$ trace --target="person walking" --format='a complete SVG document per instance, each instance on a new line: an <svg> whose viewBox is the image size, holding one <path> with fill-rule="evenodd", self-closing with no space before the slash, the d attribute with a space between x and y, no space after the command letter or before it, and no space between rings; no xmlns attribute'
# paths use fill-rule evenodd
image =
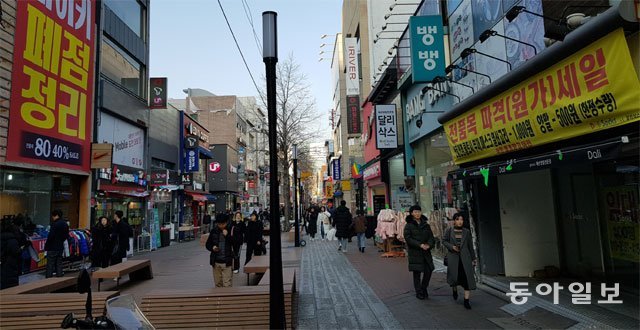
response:
<svg viewBox="0 0 640 330"><path fill-rule="evenodd" d="M325 206L322 206L319 214L318 215L318 225L319 229L317 230L321 233L321 237L323 241L326 239L327 234L331 228L331 215L327 210Z"/></svg>
<svg viewBox="0 0 640 330"><path fill-rule="evenodd" d="M111 236L114 246L112 250L111 261L111 266L122 262L123 258L127 257L127 252L130 248L129 241L129 237L134 235L131 227L123 218L123 212L120 210L115 211L113 230Z"/></svg>
<svg viewBox="0 0 640 330"><path fill-rule="evenodd" d="M92 268L105 268L109 266L111 255L113 248L113 243L111 239L112 228L107 217L101 216L96 224L91 231L92 243L93 241L92 250Z"/></svg>
<svg viewBox="0 0 640 330"><path fill-rule="evenodd" d="M232 242L231 235L227 229L229 222L228 216L222 214L216 217L215 224L210 233L205 245L207 250L211 252L210 257L210 264L213 269L213 274L215 287L232 287L232 268L234 256L232 249Z"/></svg>
<svg viewBox="0 0 640 330"><path fill-rule="evenodd" d="M358 241L358 245L360 252L364 253L365 249L365 244L366 240L365 236L366 228L366 218L365 218L363 210L359 210L358 209L356 218L354 220L354 230L356 234Z"/></svg>
<svg viewBox="0 0 640 330"><path fill-rule="evenodd" d="M318 224L318 214L317 210L315 206L311 206L308 212L308 214L307 233L311 236L311 240L315 240L315 236L317 232Z"/></svg>
<svg viewBox="0 0 640 330"><path fill-rule="evenodd" d="M334 222L334 226L336 229L336 236L339 240L339 246L338 251L347 252L347 248L348 240L351 235L352 223L352 216L349 209L346 206L346 201L342 200L339 207L336 209Z"/></svg>
<svg viewBox="0 0 640 330"><path fill-rule="evenodd" d="M1 255L0 262L0 289L10 288L19 285L20 267L22 251L20 245L14 226L10 219L2 219L0 225L0 251Z"/></svg>
<svg viewBox="0 0 640 330"><path fill-rule="evenodd" d="M245 240L246 225L243 218L242 214L240 212L236 212L233 219L231 223L231 237L233 256L233 273L238 273L240 266L240 257L242 245L244 244Z"/></svg>
<svg viewBox="0 0 640 330"><path fill-rule="evenodd" d="M408 246L408 265L409 271L413 272L413 280L417 298L422 300L429 297L427 290L434 267L433 261L430 249L434 246L435 240L427 218L423 215L419 205L415 205L410 208L410 213L406 219L407 223L404 230L404 234L405 240Z"/></svg>
<svg viewBox="0 0 640 330"><path fill-rule="evenodd" d="M464 218L462 214L458 213L453 216L454 222L454 227L446 229L443 239L443 244L447 249L447 282L452 287L453 299L457 301L458 295L457 286L462 286L464 290L464 307L471 310L470 300L470 290L475 290L476 286L474 274L474 268L477 262L475 252L473 248L471 233L469 229L463 227L464 223Z"/></svg>
<svg viewBox="0 0 640 330"><path fill-rule="evenodd" d="M57 277L63 277L63 271L62 262L64 247L64 243L69 237L69 228L66 222L62 218L62 211L56 208L51 215L52 223L50 229L49 234L45 243L45 250L47 254L46 277L47 278L53 277L53 273L55 272Z"/></svg>
<svg viewBox="0 0 640 330"><path fill-rule="evenodd" d="M209 233L210 231L210 226L212 219L211 215L209 213L205 213L203 216L202 221L202 233Z"/></svg>
<svg viewBox="0 0 640 330"><path fill-rule="evenodd" d="M253 255L261 255L262 246L263 242L263 224L257 220L257 215L254 213L252 213L248 222L245 235L245 240L247 244L247 248L245 261L245 265L250 261Z"/></svg>

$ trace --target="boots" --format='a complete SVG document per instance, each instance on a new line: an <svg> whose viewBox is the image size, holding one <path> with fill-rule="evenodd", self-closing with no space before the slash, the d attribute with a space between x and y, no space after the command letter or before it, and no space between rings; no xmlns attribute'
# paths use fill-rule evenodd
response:
<svg viewBox="0 0 640 330"><path fill-rule="evenodd" d="M464 307L469 310L471 309L471 305L470 304L469 299L464 299Z"/></svg>
<svg viewBox="0 0 640 330"><path fill-rule="evenodd" d="M452 295L454 300L457 300L458 298L458 292L456 287L453 288L453 293Z"/></svg>
<svg viewBox="0 0 640 330"><path fill-rule="evenodd" d="M364 253L365 249L366 248L362 247L358 249L361 251L359 252Z"/></svg>

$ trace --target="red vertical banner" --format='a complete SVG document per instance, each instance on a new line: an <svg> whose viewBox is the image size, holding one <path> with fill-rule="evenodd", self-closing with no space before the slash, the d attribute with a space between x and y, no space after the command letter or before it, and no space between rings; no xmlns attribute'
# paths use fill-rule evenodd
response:
<svg viewBox="0 0 640 330"><path fill-rule="evenodd" d="M50 1L21 0L17 2L13 69L7 161L27 163L89 172L93 107L95 42L95 4L94 0Z"/></svg>
<svg viewBox="0 0 640 330"><path fill-rule="evenodd" d="M360 112L359 95L347 95L347 112L348 116L347 120L348 126L348 134L361 134Z"/></svg>

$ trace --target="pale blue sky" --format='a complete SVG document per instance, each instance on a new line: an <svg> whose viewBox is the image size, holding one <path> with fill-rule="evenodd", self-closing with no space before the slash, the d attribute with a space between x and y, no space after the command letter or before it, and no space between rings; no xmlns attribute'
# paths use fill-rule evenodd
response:
<svg viewBox="0 0 640 330"><path fill-rule="evenodd" d="M216 0L152 0L150 12L150 76L155 77L168 77L169 98L184 98L183 88L203 88L217 95L258 96L256 90L244 65ZM323 128L328 128L328 113L331 106L331 73L328 60L318 61L321 42L333 43L334 35L321 41L322 34L334 34L340 31L342 0L247 0L257 36L262 48L262 11L272 10L278 12L278 53L281 61L291 52L307 76L317 103L317 111L322 113ZM264 65L241 0L220 0L253 75L259 87L263 84ZM324 50L331 51L334 46L325 46Z"/></svg>

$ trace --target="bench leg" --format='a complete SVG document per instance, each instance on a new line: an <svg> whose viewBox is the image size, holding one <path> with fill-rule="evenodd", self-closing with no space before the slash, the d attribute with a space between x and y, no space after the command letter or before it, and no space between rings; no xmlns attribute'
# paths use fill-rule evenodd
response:
<svg viewBox="0 0 640 330"><path fill-rule="evenodd" d="M251 284L250 283L250 275L251 274L247 273L247 285Z"/></svg>
<svg viewBox="0 0 640 330"><path fill-rule="evenodd" d="M100 286L103 280L104 279L98 279L98 293L100 290Z"/></svg>
<svg viewBox="0 0 640 330"><path fill-rule="evenodd" d="M151 268L150 266L135 271L130 273L129 275L129 279L132 280L137 280L152 279L153 277Z"/></svg>

